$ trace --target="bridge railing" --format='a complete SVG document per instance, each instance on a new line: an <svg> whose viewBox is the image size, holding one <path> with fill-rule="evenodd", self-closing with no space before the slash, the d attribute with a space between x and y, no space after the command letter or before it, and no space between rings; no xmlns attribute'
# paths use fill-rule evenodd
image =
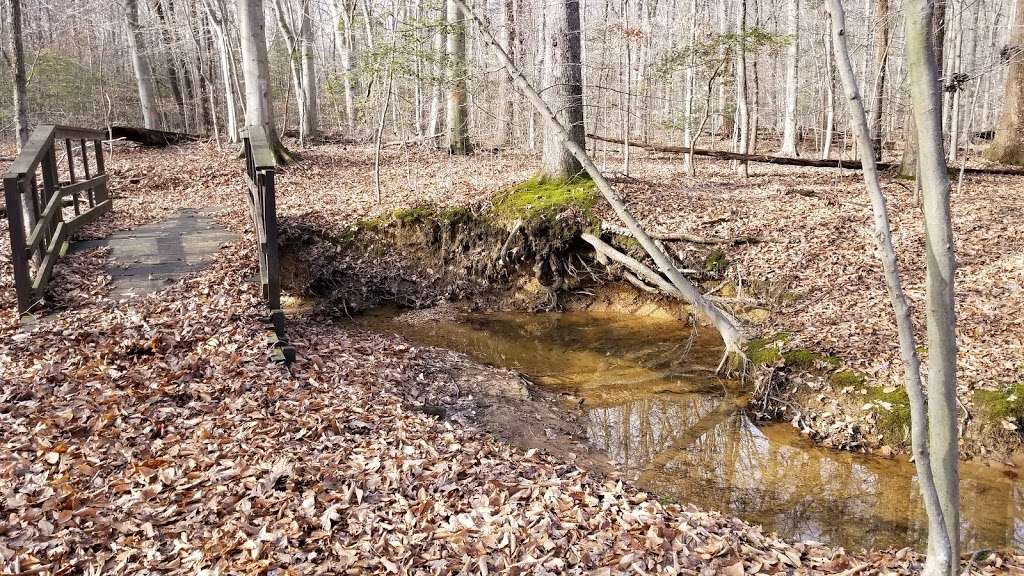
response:
<svg viewBox="0 0 1024 576"><path fill-rule="evenodd" d="M69 236L111 209L111 203L107 189L108 178L105 169L102 145L104 133L97 130L48 125L36 128L2 178L6 205L19 315L27 312L41 299L50 280L56 260L67 252Z"/></svg>
<svg viewBox="0 0 1024 576"><path fill-rule="evenodd" d="M269 324L273 331L272 356L276 361L291 362L295 359L295 350L288 344L285 333L285 317L281 305L280 266L276 209L275 182L276 162L266 133L261 127L250 127L243 133L244 153L246 172L247 197L256 237L259 266L259 275L263 293L270 309Z"/></svg>

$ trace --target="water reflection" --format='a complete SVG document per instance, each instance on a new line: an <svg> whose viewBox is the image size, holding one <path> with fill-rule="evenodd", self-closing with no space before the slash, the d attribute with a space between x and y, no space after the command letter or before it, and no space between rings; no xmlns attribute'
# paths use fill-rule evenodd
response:
<svg viewBox="0 0 1024 576"><path fill-rule="evenodd" d="M829 450L810 444L786 423L757 427L736 408L742 405L735 383L719 381L713 374L721 349L715 333L694 332L679 322L603 314L493 314L468 317L461 321L420 327L388 322L388 326L416 340L465 352L484 362L516 369L531 376L538 383L583 397L590 440L636 476L638 484L653 493L744 518L788 538L811 539L851 548L924 546L926 524L911 463ZM1024 485L993 469L966 464L962 467L963 535L965 549L1004 548L1024 549Z"/></svg>

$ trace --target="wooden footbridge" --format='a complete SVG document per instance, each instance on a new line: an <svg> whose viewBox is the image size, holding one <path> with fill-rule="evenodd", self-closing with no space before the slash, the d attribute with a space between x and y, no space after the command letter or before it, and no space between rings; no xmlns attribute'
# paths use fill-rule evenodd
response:
<svg viewBox="0 0 1024 576"><path fill-rule="evenodd" d="M202 211L182 210L172 218L115 234L100 240L71 243L73 234L112 209L112 201L107 188L109 180L104 161L103 145L106 134L102 131L62 126L40 126L33 132L3 178L18 314L25 315L38 311L58 260L70 251L106 246L111 249L112 296L122 298L161 289L167 282L199 269L223 244L238 239L215 223ZM244 179L258 250L260 283L270 310L267 326L272 359L291 363L296 353L287 342L281 300L274 179L275 164L264 130L252 128L244 139Z"/></svg>

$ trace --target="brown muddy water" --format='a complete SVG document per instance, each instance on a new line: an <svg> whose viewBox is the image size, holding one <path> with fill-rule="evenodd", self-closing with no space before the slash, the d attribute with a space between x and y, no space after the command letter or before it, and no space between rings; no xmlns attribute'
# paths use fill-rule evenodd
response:
<svg viewBox="0 0 1024 576"><path fill-rule="evenodd" d="M786 423L757 426L742 414L743 397L736 382L718 379L714 372L722 351L716 333L694 330L681 322L604 313L466 314L457 320L414 324L378 317L370 324L377 330L398 333L415 342L460 351L481 362L521 372L538 385L573 396L565 402L567 410L585 410L589 441L607 453L638 486L665 500L687 503L738 517L790 539L807 539L850 548L924 547L926 525L911 462L849 453L815 446ZM987 548L1024 550L1024 483L997 469L964 463L961 484L964 549Z"/></svg>

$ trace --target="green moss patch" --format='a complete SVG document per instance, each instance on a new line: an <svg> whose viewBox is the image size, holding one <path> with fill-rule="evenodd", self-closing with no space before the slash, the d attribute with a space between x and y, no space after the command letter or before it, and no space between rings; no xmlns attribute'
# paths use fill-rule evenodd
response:
<svg viewBox="0 0 1024 576"><path fill-rule="evenodd" d="M494 214L498 219L509 223L517 221L528 221L540 218L553 218L569 209L576 208L588 214L597 202L598 194L595 184L588 178L577 177L567 180L554 180L535 177L498 194L494 200Z"/></svg>
<svg viewBox="0 0 1024 576"><path fill-rule="evenodd" d="M435 207L423 205L409 208L400 208L395 210L392 215L393 219L398 222L403 224L419 222L428 218L435 216L437 211Z"/></svg>
<svg viewBox="0 0 1024 576"><path fill-rule="evenodd" d="M705 271L709 273L718 275L724 273L730 262L729 261L724 251L719 249L714 249L705 258L703 265Z"/></svg>
<svg viewBox="0 0 1024 576"><path fill-rule="evenodd" d="M781 346L791 339L792 335L787 332L780 332L763 338L755 338L748 341L745 352L748 358L752 363L760 365L765 365L777 363L783 358L781 348Z"/></svg>
<svg viewBox="0 0 1024 576"><path fill-rule="evenodd" d="M869 387L865 397L872 406L871 410L878 416L876 421L878 429L886 443L892 445L897 445L905 443L909 440L911 417L909 399L906 392L902 387L887 392L883 387Z"/></svg>
<svg viewBox="0 0 1024 576"><path fill-rule="evenodd" d="M1017 383L1004 390L997 391L989 390L979 390L975 391L972 398L974 404L984 416L993 421L999 421L1007 419L1024 421L1024 383Z"/></svg>
<svg viewBox="0 0 1024 576"><path fill-rule="evenodd" d="M787 367L808 370L823 365L835 370L840 367L842 363L840 359L834 356L823 354L800 348L794 348L783 353L783 358Z"/></svg>
<svg viewBox="0 0 1024 576"><path fill-rule="evenodd" d="M866 376L862 373L852 370L840 370L830 375L830 382L835 386L839 388L852 387L862 388L866 381Z"/></svg>

